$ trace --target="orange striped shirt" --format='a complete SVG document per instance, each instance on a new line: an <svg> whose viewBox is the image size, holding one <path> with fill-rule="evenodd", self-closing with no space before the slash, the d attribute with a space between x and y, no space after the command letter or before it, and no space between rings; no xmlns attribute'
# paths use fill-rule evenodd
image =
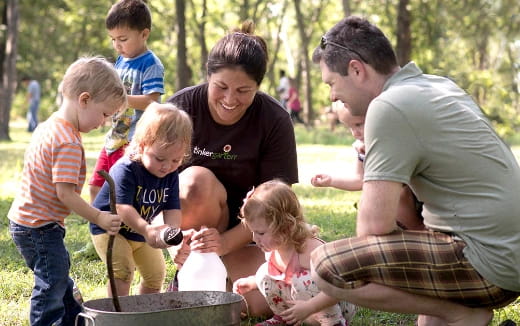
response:
<svg viewBox="0 0 520 326"><path fill-rule="evenodd" d="M72 212L58 199L55 184L60 182L76 184L76 193L80 194L85 180L86 168L85 156L80 133L71 123L54 114L37 128L25 153L23 173L19 192L8 213L8 218L14 222L23 226L37 228L56 221L64 228L64 219Z"/></svg>

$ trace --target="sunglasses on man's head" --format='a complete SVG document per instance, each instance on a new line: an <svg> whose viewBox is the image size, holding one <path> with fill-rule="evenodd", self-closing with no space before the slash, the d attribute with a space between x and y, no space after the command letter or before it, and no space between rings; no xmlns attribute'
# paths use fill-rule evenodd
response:
<svg viewBox="0 0 520 326"><path fill-rule="evenodd" d="M325 35L321 37L320 43L320 47L323 51L325 49L327 45L330 45L335 46L342 49L352 52L358 56L362 61L367 62L361 54L354 50L350 48L332 41L328 40L326 36Z"/></svg>

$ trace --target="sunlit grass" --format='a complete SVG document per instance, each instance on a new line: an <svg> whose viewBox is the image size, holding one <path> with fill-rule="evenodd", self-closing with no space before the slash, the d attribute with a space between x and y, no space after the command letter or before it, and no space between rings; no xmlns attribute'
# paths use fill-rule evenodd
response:
<svg viewBox="0 0 520 326"><path fill-rule="evenodd" d="M316 173L339 173L348 169L355 162L356 156L350 145L352 138L340 127L333 133L321 128L308 131L299 125L296 130L299 141L298 155L300 183L293 186L301 202L305 215L309 222L320 227L320 237L328 242L355 234L356 203L359 199L360 192L348 192L327 188L315 188L310 185L310 177ZM33 283L33 276L22 261L7 231L7 213L17 189L22 169L23 154L31 135L25 131L25 123L12 125L11 132L12 142L0 142L0 209L0 214L5 217L0 220L0 293L0 325L11 326L28 325L29 300ZM72 215L66 219L67 232L66 244L71 254L72 267L71 274L81 290L85 300L92 300L106 297L106 268L93 251L88 255L76 253L91 241L87 222L76 215ZM361 308L351 325L413 325L417 316L380 312ZM89 177L104 139L104 131L95 131L83 136L88 168L87 172ZM493 326L508 318L520 322L520 299L517 302L495 312ZM167 258L167 281L173 277L174 269L171 259ZM332 145L314 145L307 142L318 140ZM243 325L255 325L257 319L244 320ZM87 187L83 187L83 197L88 200ZM515 146L514 151L519 159L520 147ZM137 275L134 285L139 281Z"/></svg>

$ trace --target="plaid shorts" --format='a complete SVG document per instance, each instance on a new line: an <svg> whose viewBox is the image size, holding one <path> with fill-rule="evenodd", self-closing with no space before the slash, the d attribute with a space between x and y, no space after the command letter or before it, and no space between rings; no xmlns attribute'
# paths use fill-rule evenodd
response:
<svg viewBox="0 0 520 326"><path fill-rule="evenodd" d="M349 238L328 243L314 250L311 257L313 274L339 293L345 290L357 288L372 282L396 288L419 295L434 297L459 303L471 307L499 308L507 305L515 300L520 294L497 287L486 280L477 272L463 255L465 242L453 239L452 235L431 231L396 231L388 235L380 236L368 236Z"/></svg>

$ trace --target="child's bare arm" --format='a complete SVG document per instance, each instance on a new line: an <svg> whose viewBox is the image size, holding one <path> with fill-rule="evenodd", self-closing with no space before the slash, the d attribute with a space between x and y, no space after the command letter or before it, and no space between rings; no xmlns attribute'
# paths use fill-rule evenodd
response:
<svg viewBox="0 0 520 326"><path fill-rule="evenodd" d="M89 221L98 225L105 230L111 235L115 235L119 231L121 219L118 215L114 215L109 212L103 212L90 205L75 191L76 185L69 183L58 182L56 185L57 196L60 201L75 213Z"/></svg>
<svg viewBox="0 0 520 326"><path fill-rule="evenodd" d="M127 96L128 104L129 107L140 110L145 110L148 105L153 102L157 102L161 94L156 92L154 93L142 95L129 95Z"/></svg>
<svg viewBox="0 0 520 326"><path fill-rule="evenodd" d="M358 161L353 171L348 174L344 175L339 175L317 174L311 179L311 184L316 187L332 187L343 190L352 191L359 191L362 189L363 179L363 167L362 162Z"/></svg>
<svg viewBox="0 0 520 326"><path fill-rule="evenodd" d="M159 234L162 229L168 227L165 225L151 225L144 219L141 216L137 211L132 205L124 204L118 204L116 205L118 213L121 217L123 222L132 229L144 237L146 241L151 247L156 248L165 248L168 246L161 242L159 238Z"/></svg>

